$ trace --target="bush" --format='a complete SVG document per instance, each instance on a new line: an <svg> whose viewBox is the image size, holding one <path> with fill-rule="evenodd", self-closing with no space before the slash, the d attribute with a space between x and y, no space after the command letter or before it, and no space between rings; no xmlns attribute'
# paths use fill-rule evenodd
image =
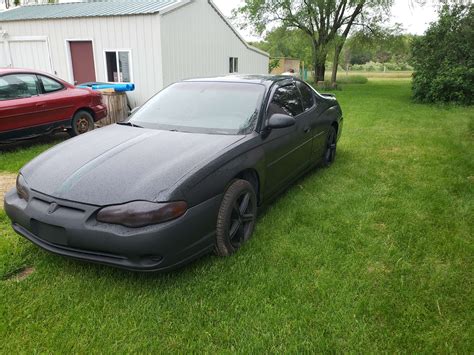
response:
<svg viewBox="0 0 474 355"><path fill-rule="evenodd" d="M474 103L474 5L459 5L451 7L445 6L441 12L438 22L431 25L423 37L415 39L412 46L412 61L414 69L413 80L413 96L416 101L423 102L450 102L470 105Z"/></svg>
<svg viewBox="0 0 474 355"><path fill-rule="evenodd" d="M365 84L368 82L368 78L362 75L349 75L347 76L342 76L337 79L337 83L344 84Z"/></svg>

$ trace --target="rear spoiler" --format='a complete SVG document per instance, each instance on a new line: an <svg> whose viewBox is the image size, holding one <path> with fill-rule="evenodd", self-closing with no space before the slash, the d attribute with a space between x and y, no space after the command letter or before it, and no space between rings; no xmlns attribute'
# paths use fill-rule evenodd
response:
<svg viewBox="0 0 474 355"><path fill-rule="evenodd" d="M336 95L331 93L321 93L320 95L324 97L331 98L336 98Z"/></svg>

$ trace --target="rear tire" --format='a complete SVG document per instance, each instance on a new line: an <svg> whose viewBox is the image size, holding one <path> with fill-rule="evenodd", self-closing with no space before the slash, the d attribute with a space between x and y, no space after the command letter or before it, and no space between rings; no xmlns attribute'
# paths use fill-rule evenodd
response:
<svg viewBox="0 0 474 355"><path fill-rule="evenodd" d="M71 122L71 128L67 130L71 137L74 137L81 134L86 133L94 129L94 121L92 115L88 112L84 110L79 110L74 116Z"/></svg>
<svg viewBox="0 0 474 355"><path fill-rule="evenodd" d="M336 156L337 142L337 132L334 126L331 126L329 130L322 162L323 167L327 168L331 166L332 165L334 161Z"/></svg>
<svg viewBox="0 0 474 355"><path fill-rule="evenodd" d="M215 253L220 256L228 256L236 252L251 236L255 227L257 210L257 200L255 191L253 187L248 181L239 179L232 182L225 192L219 211L217 220L216 237Z"/></svg>

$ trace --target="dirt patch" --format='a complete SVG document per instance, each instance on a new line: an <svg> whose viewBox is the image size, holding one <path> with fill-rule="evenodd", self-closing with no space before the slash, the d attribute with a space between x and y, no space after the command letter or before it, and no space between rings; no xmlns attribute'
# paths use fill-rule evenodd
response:
<svg viewBox="0 0 474 355"><path fill-rule="evenodd" d="M7 275L5 275L4 280L11 281L15 281L17 282L22 281L35 272L35 268L33 267L24 267L22 268L17 270Z"/></svg>
<svg viewBox="0 0 474 355"><path fill-rule="evenodd" d="M0 173L0 208L3 208L3 201L5 193L13 187L15 186L16 180L16 174L6 173Z"/></svg>

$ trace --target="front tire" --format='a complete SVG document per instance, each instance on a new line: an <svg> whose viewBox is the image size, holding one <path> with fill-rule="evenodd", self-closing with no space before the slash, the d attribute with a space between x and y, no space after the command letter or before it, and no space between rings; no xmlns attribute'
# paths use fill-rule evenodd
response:
<svg viewBox="0 0 474 355"><path fill-rule="evenodd" d="M74 116L71 123L71 127L68 132L72 138L76 136L90 131L94 129L94 123L92 115L88 112L83 110L79 110Z"/></svg>
<svg viewBox="0 0 474 355"><path fill-rule="evenodd" d="M331 166L332 165L334 161L336 156L337 142L337 132L334 126L331 126L328 135L322 163L323 167L327 168Z"/></svg>
<svg viewBox="0 0 474 355"><path fill-rule="evenodd" d="M228 256L236 252L251 236L255 227L257 210L257 200L255 191L253 187L248 181L239 179L234 181L227 189L225 193L219 210L217 222L215 251L218 256Z"/></svg>

